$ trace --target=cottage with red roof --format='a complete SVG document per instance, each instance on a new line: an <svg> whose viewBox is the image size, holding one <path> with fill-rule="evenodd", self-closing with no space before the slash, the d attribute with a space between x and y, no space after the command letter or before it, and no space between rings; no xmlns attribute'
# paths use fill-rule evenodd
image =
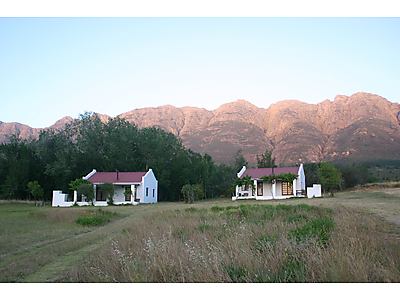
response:
<svg viewBox="0 0 400 300"><path fill-rule="evenodd" d="M94 169L88 174L82 178L93 184L94 190L94 195L93 206L108 206L106 195L102 192L101 185L107 183L113 184L114 188L113 204L117 205L126 204L153 203L157 203L158 195L158 182L151 168L146 172L98 172ZM71 206L76 203L80 206L91 205L84 198L78 199L76 191L74 194L74 201L67 201L68 195L62 194L62 191L53 191L53 206L58 206L62 207Z"/></svg>
<svg viewBox="0 0 400 300"><path fill-rule="evenodd" d="M257 168L247 168L244 166L237 175L239 184L236 185L235 194L232 198L232 200L248 199L262 200L283 199L294 197L305 197L305 176L303 164L300 164L300 166L292 167Z"/></svg>

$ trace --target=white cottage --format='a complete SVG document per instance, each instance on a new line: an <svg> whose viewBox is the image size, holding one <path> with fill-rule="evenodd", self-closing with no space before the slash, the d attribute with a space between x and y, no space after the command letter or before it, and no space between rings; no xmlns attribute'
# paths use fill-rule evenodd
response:
<svg viewBox="0 0 400 300"><path fill-rule="evenodd" d="M304 197L306 188L305 183L305 175L303 167L303 163L299 166L293 167L257 168L247 168L244 166L237 175L238 178L243 178L247 176L251 178L253 185L243 186L236 186L235 193L231 200L250 199L260 200L283 199L294 197ZM291 182L286 182L278 179L271 182L267 182L263 181L262 177L267 176L287 174L289 173L298 177Z"/></svg>
<svg viewBox="0 0 400 300"><path fill-rule="evenodd" d="M100 186L106 183L110 183L114 185L114 193L113 202L115 205L128 204L151 203L157 203L158 195L158 182L151 168L146 172L97 172L95 169L82 178L93 184L95 196L93 202L93 206L106 206L108 205L106 197L102 192ZM60 191L53 191L53 201L52 206L58 206L62 207L71 206L77 203L80 207L91 204L83 199L79 201L75 190L74 197L73 201L67 201L68 196Z"/></svg>

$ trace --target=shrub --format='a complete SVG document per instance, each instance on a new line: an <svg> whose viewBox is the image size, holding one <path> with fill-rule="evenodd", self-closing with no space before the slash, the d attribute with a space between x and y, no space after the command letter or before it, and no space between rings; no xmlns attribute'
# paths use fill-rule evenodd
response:
<svg viewBox="0 0 400 300"><path fill-rule="evenodd" d="M90 182L81 178L79 178L74 180L69 183L69 189L73 191L77 191L82 184L90 184Z"/></svg>
<svg viewBox="0 0 400 300"><path fill-rule="evenodd" d="M28 181L27 187L30 193L33 197L36 201L37 200L43 197L44 193L44 191L43 189L38 182L39 181L30 181L29 183Z"/></svg>
<svg viewBox="0 0 400 300"><path fill-rule="evenodd" d="M186 184L182 187L181 192L186 203L193 203L196 199L196 201L200 199L204 198L204 192L203 188L201 184Z"/></svg>
<svg viewBox="0 0 400 300"><path fill-rule="evenodd" d="M87 198L88 202L92 202L94 198L94 190L93 185L89 183L84 183L86 184L81 184L78 188L78 190L77 190L79 194L83 195Z"/></svg>
<svg viewBox="0 0 400 300"><path fill-rule="evenodd" d="M108 204L112 205L113 203L114 189L114 185L110 183L105 183L100 185L99 186L99 187L102 192L108 201L107 200Z"/></svg>
<svg viewBox="0 0 400 300"><path fill-rule="evenodd" d="M107 212L100 209L97 210L89 213L85 215L81 216L76 219L76 223L81 225L88 226L96 226L103 225L111 221L112 217L116 215L116 213Z"/></svg>
<svg viewBox="0 0 400 300"><path fill-rule="evenodd" d="M340 171L331 163L321 163L319 167L318 173L321 183L323 189L331 194L331 196L334 196L334 192L340 190L342 182L342 175Z"/></svg>

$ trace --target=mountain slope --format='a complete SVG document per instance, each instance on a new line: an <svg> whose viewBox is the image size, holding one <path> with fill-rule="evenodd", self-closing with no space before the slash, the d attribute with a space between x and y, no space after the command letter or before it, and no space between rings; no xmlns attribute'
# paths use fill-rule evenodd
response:
<svg viewBox="0 0 400 300"><path fill-rule="evenodd" d="M251 162L256 162L256 155L262 153L266 147L272 149L278 163L292 164L299 162L341 159L345 158L360 159L378 159L383 158L400 159L400 127L397 122L396 114L400 109L400 105L389 101L378 95L360 92L350 96L339 95L332 101L326 100L318 104L309 104L296 100L286 100L275 103L266 109L258 107L244 100L239 100L225 104L212 111L200 108L190 107L179 108L169 105L152 108L135 109L118 116L140 127L157 126L180 137L185 146L197 152L210 154L218 162L230 162L237 150L242 150L245 157ZM16 123L0 123L0 142L6 140L6 135L19 131L23 138L36 138L40 130ZM73 119L69 117L64 117L49 128L60 128ZM104 123L110 118L105 115L99 115Z"/></svg>

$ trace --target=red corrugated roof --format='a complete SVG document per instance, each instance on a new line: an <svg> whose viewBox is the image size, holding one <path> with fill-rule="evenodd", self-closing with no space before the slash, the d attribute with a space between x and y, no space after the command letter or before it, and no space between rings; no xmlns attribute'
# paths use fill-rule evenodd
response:
<svg viewBox="0 0 400 300"><path fill-rule="evenodd" d="M118 180L117 177L117 172L97 172L87 180L94 184L101 183L137 183L142 181L142 177L147 173L145 172L118 172Z"/></svg>
<svg viewBox="0 0 400 300"><path fill-rule="evenodd" d="M251 176L252 179L259 179L264 176L268 176L272 175L272 168L248 168L241 177L247 176ZM296 175L298 175L298 171L299 167L275 167L277 168L273 168L273 173L277 175L286 173L290 173Z"/></svg>

